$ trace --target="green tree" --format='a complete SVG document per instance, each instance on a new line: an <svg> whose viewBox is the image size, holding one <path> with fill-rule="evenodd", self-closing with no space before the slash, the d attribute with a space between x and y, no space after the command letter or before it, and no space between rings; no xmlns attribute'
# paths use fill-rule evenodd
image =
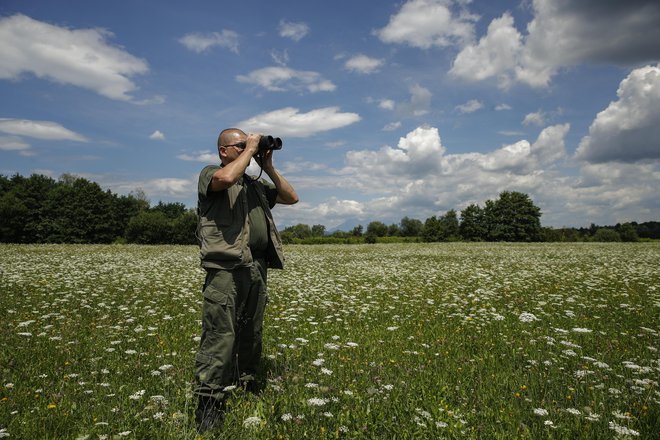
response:
<svg viewBox="0 0 660 440"><path fill-rule="evenodd" d="M393 237L402 235L398 224L392 224L388 226L387 235Z"/></svg>
<svg viewBox="0 0 660 440"><path fill-rule="evenodd" d="M311 236L316 237L323 237L325 234L326 227L324 225L318 224L317 225L313 225L311 229Z"/></svg>
<svg viewBox="0 0 660 440"><path fill-rule="evenodd" d="M186 211L171 221L172 243L185 245L186 244L196 244L197 242L196 236L197 222L197 215L195 210L191 209Z"/></svg>
<svg viewBox="0 0 660 440"><path fill-rule="evenodd" d="M442 222L435 216L426 219L422 232L422 239L426 242L436 242L444 240L444 228Z"/></svg>
<svg viewBox="0 0 660 440"><path fill-rule="evenodd" d="M442 233L443 235L442 240L448 240L455 241L460 239L459 234L459 223L456 211L452 209L444 214L440 219L442 227Z"/></svg>
<svg viewBox="0 0 660 440"><path fill-rule="evenodd" d="M400 232L401 236L408 237L414 237L422 235L424 224L420 220L416 219L412 219L406 216L400 220Z"/></svg>
<svg viewBox="0 0 660 440"><path fill-rule="evenodd" d="M627 242L635 242L639 241L639 237L635 228L632 224L628 223L624 223L626 224L621 225L617 228L617 232L618 232L622 241Z"/></svg>
<svg viewBox="0 0 660 440"><path fill-rule="evenodd" d="M166 217L162 212L156 211L143 211L131 218L127 226L125 235L128 243L147 244L162 244L171 242L172 234L171 220Z"/></svg>
<svg viewBox="0 0 660 440"><path fill-rule="evenodd" d="M461 219L459 228L459 232L464 240L473 241L481 241L487 239L487 232L483 210L476 204L471 204L461 211Z"/></svg>
<svg viewBox="0 0 660 440"><path fill-rule="evenodd" d="M541 226L540 221L541 213L540 209L536 207L528 195L523 193L510 191L503 191L495 202L487 201L484 211L484 216L489 239L493 241L510 241L514 242L519 241L539 241L541 238Z"/></svg>
<svg viewBox="0 0 660 440"><path fill-rule="evenodd" d="M620 242L621 238L618 232L613 229L609 228L599 228L595 233L592 240L599 242Z"/></svg>
<svg viewBox="0 0 660 440"><path fill-rule="evenodd" d="M362 225L358 225L352 229L349 233L352 236L361 237L363 234L363 227Z"/></svg>
<svg viewBox="0 0 660 440"><path fill-rule="evenodd" d="M383 222L377 221L373 221L368 224L366 233L368 236L383 237L387 235L388 227Z"/></svg>

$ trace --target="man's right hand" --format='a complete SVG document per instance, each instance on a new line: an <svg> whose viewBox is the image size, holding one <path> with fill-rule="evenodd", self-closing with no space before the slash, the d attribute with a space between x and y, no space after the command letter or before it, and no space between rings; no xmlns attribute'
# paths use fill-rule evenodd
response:
<svg viewBox="0 0 660 440"><path fill-rule="evenodd" d="M245 152L251 156L251 157L255 155L258 151L258 147L259 141L262 135L260 134L254 134L252 133L247 136Z"/></svg>

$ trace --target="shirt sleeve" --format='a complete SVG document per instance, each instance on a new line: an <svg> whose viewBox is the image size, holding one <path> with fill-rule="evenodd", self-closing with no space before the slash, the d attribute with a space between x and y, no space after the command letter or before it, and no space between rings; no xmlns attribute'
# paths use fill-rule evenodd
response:
<svg viewBox="0 0 660 440"><path fill-rule="evenodd" d="M204 196L204 197L208 195L208 190L213 174L220 168L217 166L209 165L204 168L200 173L198 185L198 191L199 195Z"/></svg>
<svg viewBox="0 0 660 440"><path fill-rule="evenodd" d="M274 184L262 179L262 184L263 182L266 198L271 209L276 205L276 200L278 193L278 191Z"/></svg>

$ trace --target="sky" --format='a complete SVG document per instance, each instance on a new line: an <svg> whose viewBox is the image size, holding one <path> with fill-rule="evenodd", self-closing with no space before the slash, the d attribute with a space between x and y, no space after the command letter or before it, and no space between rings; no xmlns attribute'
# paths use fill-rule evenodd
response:
<svg viewBox="0 0 660 440"><path fill-rule="evenodd" d="M463 0L199 1L0 0L0 175L40 173L57 179L65 173L84 177L119 195L143 190L151 202L179 202L195 207L198 172L206 165L219 163L216 142L219 131L231 127L282 138L284 148L274 154L274 165L297 190L299 204L275 207L274 215L280 228L301 223L345 230L374 221L397 224L404 216L420 219L496 199L502 191L524 191L542 211L541 224L555 227L660 220L660 1L568 0L477 1ZM253 162L248 171L257 175L260 169Z"/></svg>

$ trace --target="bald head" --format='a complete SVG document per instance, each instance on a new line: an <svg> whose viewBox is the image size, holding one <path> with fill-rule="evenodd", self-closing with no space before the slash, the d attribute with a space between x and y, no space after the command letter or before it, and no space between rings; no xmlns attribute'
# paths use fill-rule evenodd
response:
<svg viewBox="0 0 660 440"><path fill-rule="evenodd" d="M241 141L246 135L242 130L235 128L229 128L222 131L219 135L217 143L218 147L226 145L230 145L235 144Z"/></svg>

